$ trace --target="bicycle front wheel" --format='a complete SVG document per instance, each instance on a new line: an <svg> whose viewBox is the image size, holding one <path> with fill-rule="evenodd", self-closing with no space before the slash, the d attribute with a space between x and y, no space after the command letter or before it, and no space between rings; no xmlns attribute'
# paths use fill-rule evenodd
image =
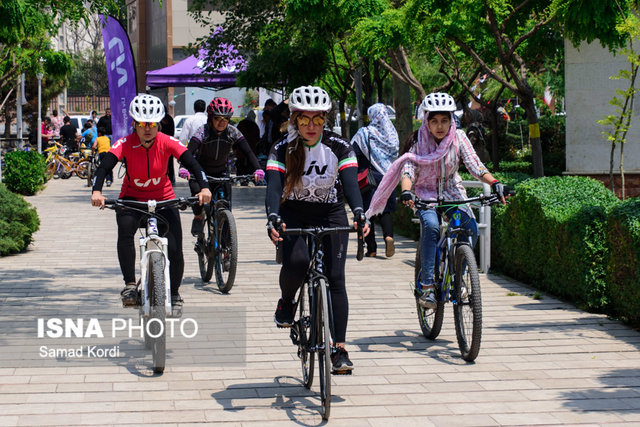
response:
<svg viewBox="0 0 640 427"><path fill-rule="evenodd" d="M233 286L236 274L238 253L236 224L232 213L227 209L221 209L216 211L216 224L218 231L218 245L215 262L216 280L219 290L224 293L228 293Z"/></svg>
<svg viewBox="0 0 640 427"><path fill-rule="evenodd" d="M309 348L313 345L312 341L312 331L311 326L313 299L309 289L308 283L304 283L300 295L298 303L299 317L296 326L298 333L298 356L301 361L301 366L304 386L309 390L312 385L314 377L314 365L315 353Z"/></svg>
<svg viewBox="0 0 640 427"><path fill-rule="evenodd" d="M414 292L416 302L416 306L419 323L423 334L427 339L435 340L440 333L442 328L444 313L444 303L440 295L440 290L436 288L437 305L434 309L422 307L419 303L419 298L420 296L418 292ZM416 284L419 283L419 279L421 267L421 257L420 244L416 251L414 274L414 279ZM436 259L435 268L437 272L439 267ZM436 279L436 283L439 283L437 276Z"/></svg>
<svg viewBox="0 0 640 427"><path fill-rule="evenodd" d="M467 361L472 361L476 359L480 349L482 329L482 309L480 283L476 261L471 247L466 245L457 246L455 254L455 292L456 300L453 306L456 332L458 343L463 359Z"/></svg>
<svg viewBox="0 0 640 427"><path fill-rule="evenodd" d="M332 367L330 358L332 349L328 296L327 289L328 287L325 281L321 279L318 284L316 294L317 298L316 305L316 337L318 353L319 374L322 410L322 416L324 420L328 420L330 414L331 392L331 371Z"/></svg>
<svg viewBox="0 0 640 427"><path fill-rule="evenodd" d="M84 180L85 178L86 180L89 175L89 171L90 163L88 160L81 160L76 164L75 168L76 174L79 178Z"/></svg>
<svg viewBox="0 0 640 427"><path fill-rule="evenodd" d="M163 373L165 367L166 357L166 314L165 305L166 295L164 269L164 256L159 252L153 252L150 256L148 275L148 282L151 298L151 310L148 328L148 332L151 336L152 342L153 371L157 374Z"/></svg>
<svg viewBox="0 0 640 427"><path fill-rule="evenodd" d="M198 256L198 260L201 279L205 282L209 282L213 274L214 260L214 231L211 216L211 207L207 205L204 207L204 211L206 219L203 228L203 233L198 238L196 244L196 251Z"/></svg>

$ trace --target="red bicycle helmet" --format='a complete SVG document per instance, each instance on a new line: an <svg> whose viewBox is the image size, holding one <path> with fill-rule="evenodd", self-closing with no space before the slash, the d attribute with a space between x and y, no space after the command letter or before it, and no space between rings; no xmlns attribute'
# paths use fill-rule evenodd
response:
<svg viewBox="0 0 640 427"><path fill-rule="evenodd" d="M210 116L216 116L231 117L233 113L233 107L230 101L226 99L221 97L217 97L212 100L207 109L207 114Z"/></svg>

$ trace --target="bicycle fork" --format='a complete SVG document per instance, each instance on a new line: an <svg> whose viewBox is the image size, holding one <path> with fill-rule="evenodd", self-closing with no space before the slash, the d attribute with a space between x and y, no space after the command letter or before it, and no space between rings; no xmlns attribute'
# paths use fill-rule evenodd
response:
<svg viewBox="0 0 640 427"><path fill-rule="evenodd" d="M144 316L148 317L151 312L151 295L149 287L148 278L149 262L151 253L155 252L159 252L163 255L164 263L164 269L163 274L165 278L164 282L165 290L165 313L171 313L170 284L168 249L168 238L158 236L158 227L156 218L151 217L148 221L146 232L146 236L140 237L139 244L141 271L142 309Z"/></svg>

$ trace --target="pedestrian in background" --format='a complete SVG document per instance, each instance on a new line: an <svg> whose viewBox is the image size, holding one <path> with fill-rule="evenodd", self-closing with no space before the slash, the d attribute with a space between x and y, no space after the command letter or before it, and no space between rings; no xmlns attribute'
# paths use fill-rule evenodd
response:
<svg viewBox="0 0 640 427"><path fill-rule="evenodd" d="M205 112L206 108L206 103L203 99L199 99L195 101L193 106L195 114L185 120L179 138L184 145L188 145L189 141L199 128L206 124L208 116Z"/></svg>
<svg viewBox="0 0 640 427"><path fill-rule="evenodd" d="M370 120L369 125L359 129L351 141L358 160L358 165L359 172L368 168L370 181L365 188L361 188L364 206L364 210L368 210L373 195L379 183L390 166L397 157L399 149L399 140L397 132L389 117L386 106L380 102L369 107L367 114ZM370 218L371 225L369 234L364 238L367 247L366 256L374 258L377 254L377 245L375 239L375 222L379 222L382 229L385 245L385 253L386 257L394 256L395 250L393 235L393 222L391 214L396 210L395 194L392 194L388 199L383 212Z"/></svg>

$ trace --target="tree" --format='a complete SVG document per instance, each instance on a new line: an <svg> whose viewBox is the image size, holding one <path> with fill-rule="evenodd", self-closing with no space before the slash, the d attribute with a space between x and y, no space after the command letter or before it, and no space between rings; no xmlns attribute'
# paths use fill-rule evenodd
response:
<svg viewBox="0 0 640 427"><path fill-rule="evenodd" d="M598 121L599 124L613 127L612 131L604 130L602 135L611 143L610 158L610 169L609 174L611 191L615 192L613 172L614 166L614 157L616 146L620 146L619 168L621 177L621 199L625 197L624 161L623 163L624 145L626 141L626 136L631 125L635 95L637 91L636 86L636 81L640 64L640 55L634 48L634 41L640 39L640 20L634 15L629 15L619 27L620 32L629 34L628 47L622 50L629 62L629 69L621 69L616 76L610 77L617 80L624 79L629 80L629 86L626 90L620 89L616 90L616 94L609 103L616 108L616 114L611 114Z"/></svg>

